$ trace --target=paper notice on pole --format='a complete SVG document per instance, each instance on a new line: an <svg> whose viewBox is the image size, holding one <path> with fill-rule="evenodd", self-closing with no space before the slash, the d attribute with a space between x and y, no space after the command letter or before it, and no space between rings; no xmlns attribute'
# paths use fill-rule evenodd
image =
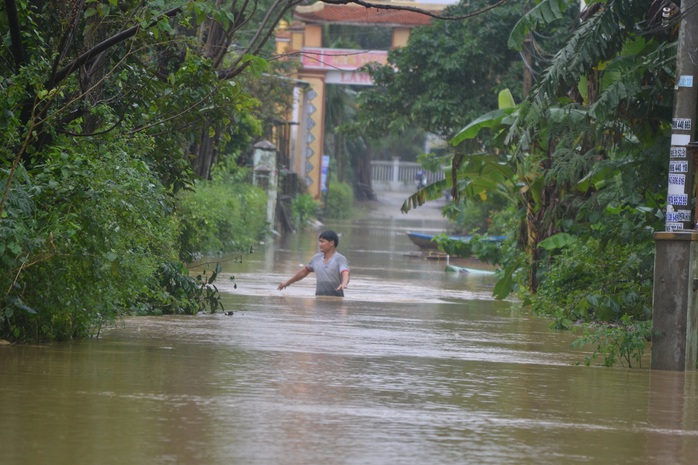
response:
<svg viewBox="0 0 698 465"><path fill-rule="evenodd" d="M673 118L672 121L672 129L675 130L679 130L690 131L692 128L692 120L689 118Z"/></svg>
<svg viewBox="0 0 698 465"><path fill-rule="evenodd" d="M676 134L672 134L671 139L671 146L685 146L689 144L690 142L690 135Z"/></svg>
<svg viewBox="0 0 698 465"><path fill-rule="evenodd" d="M670 157L673 158L686 158L686 148L685 146L683 147L671 147L670 150Z"/></svg>
<svg viewBox="0 0 698 465"><path fill-rule="evenodd" d="M666 202L672 205L683 206L687 206L688 204L688 195L686 194L669 194Z"/></svg>
<svg viewBox="0 0 698 465"><path fill-rule="evenodd" d="M681 75L678 82L678 87L693 87L693 76L687 75Z"/></svg>
<svg viewBox="0 0 698 465"><path fill-rule="evenodd" d="M685 183L686 175L682 174L671 173L669 175L668 190L668 194L685 194Z"/></svg>
<svg viewBox="0 0 698 465"><path fill-rule="evenodd" d="M688 161L678 161L670 160L669 165L669 172L672 173L687 173L688 171Z"/></svg>
<svg viewBox="0 0 698 465"><path fill-rule="evenodd" d="M691 218L691 212L688 210L680 210L675 212L673 211L666 211L666 223L690 222Z"/></svg>

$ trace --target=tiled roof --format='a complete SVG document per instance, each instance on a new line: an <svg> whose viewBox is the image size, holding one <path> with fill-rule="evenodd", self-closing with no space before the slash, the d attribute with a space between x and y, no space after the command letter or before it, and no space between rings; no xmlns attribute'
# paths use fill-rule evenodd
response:
<svg viewBox="0 0 698 465"><path fill-rule="evenodd" d="M364 25L401 26L410 27L426 25L430 23L431 17L417 12L374 8L368 8L352 4L341 5L327 4L319 2L312 5L297 7L294 12L294 18L301 21L312 23L329 23L351 25Z"/></svg>

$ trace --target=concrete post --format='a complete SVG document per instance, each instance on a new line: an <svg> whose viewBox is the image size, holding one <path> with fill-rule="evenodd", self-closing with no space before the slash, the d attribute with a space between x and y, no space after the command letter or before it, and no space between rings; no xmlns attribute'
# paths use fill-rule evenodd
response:
<svg viewBox="0 0 698 465"><path fill-rule="evenodd" d="M258 185L263 184L262 187L267 191L267 209L266 220L269 224L270 228L273 230L275 226L275 215L278 186L278 175L276 155L276 146L269 141L264 140L255 144L253 157L254 161L253 184Z"/></svg>
<svg viewBox="0 0 698 465"><path fill-rule="evenodd" d="M696 76L698 76L698 0L681 0L681 16L676 16L677 11L668 4L663 9L663 17L667 26L671 26L674 17L679 18L675 96L671 141L665 233L655 233L656 248L653 305L653 336L651 368L655 369L674 370L695 370L697 346L696 323L696 293L698 289L698 232L695 228L698 218L692 218L690 207L696 196L693 187L695 172L693 150L696 140L696 107L698 99Z"/></svg>
<svg viewBox="0 0 698 465"><path fill-rule="evenodd" d="M687 231L655 232L656 255L655 260L653 306L653 337L651 353L651 369L683 371L695 370L698 347L698 231Z"/></svg>
<svg viewBox="0 0 698 465"><path fill-rule="evenodd" d="M667 207L665 231L693 229L696 223L692 222L690 207L695 194L693 190L694 165L688 149L690 143L695 142L698 93L698 82L694 82L698 74L698 0L682 0L678 38L675 92L670 154ZM676 14L668 7L664 7L665 13L669 21Z"/></svg>
<svg viewBox="0 0 698 465"><path fill-rule="evenodd" d="M400 164L400 157L393 157L392 173L391 188L393 190L399 190L400 186L399 176Z"/></svg>

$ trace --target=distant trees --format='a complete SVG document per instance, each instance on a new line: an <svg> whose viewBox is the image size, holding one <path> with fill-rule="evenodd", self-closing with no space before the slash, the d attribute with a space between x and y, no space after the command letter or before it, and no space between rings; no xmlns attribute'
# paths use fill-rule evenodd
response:
<svg viewBox="0 0 698 465"><path fill-rule="evenodd" d="M444 138L452 137L456 131L481 114L496 106L498 92L508 87L520 100L522 64L518 52L507 47L506 38L524 11L519 3L506 3L486 13L466 20L455 21L433 20L432 25L413 29L407 46L390 51L386 66L374 66L370 70L376 86L360 93L361 118L365 130L378 134L387 132L398 133L413 125ZM457 16L487 4L483 0L466 6L451 6L442 14Z"/></svg>

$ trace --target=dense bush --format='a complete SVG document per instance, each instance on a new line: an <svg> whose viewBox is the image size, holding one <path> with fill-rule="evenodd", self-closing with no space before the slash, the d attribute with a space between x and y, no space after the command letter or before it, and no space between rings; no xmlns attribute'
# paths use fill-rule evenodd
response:
<svg viewBox="0 0 698 465"><path fill-rule="evenodd" d="M534 311L554 317L556 327L568 328L573 322L581 321L588 322L593 320L609 322L620 321L625 314L636 320L644 321L651 318L652 301L653 257L651 247L639 248L637 244L626 246L611 242L604 244L592 238L583 245L567 248L558 255L546 271L547 279L543 280L533 301L532 307Z"/></svg>
<svg viewBox="0 0 698 465"><path fill-rule="evenodd" d="M294 225L297 228L302 228L312 219L317 217L321 209L321 205L319 201L315 200L310 194L299 194L291 200L291 209Z"/></svg>
<svg viewBox="0 0 698 465"><path fill-rule="evenodd" d="M44 156L46 162L15 183L3 214L14 221L2 221L2 242L7 245L0 252L4 266L0 274L0 281L8 292L2 296L0 311L0 336L21 340L61 340L90 335L105 321L110 321L127 311L132 297L145 291L150 278L163 261L177 256L173 246L176 229L172 222L166 193L145 164L129 154L147 149L147 140L114 141L108 144L79 144L69 138L65 138Z"/></svg>
<svg viewBox="0 0 698 465"><path fill-rule="evenodd" d="M657 220L647 208L617 207L608 205L603 212L596 212L597 219L590 229L579 224L572 228L578 235L564 235L550 238L548 243L559 244L560 248L542 244L550 249L546 264L539 272L545 275L536 295L529 298L535 312L552 318L551 328L581 330L582 334L575 344L579 348L590 344L593 349L592 355L584 359L587 366L600 357L604 366L620 363L627 367L640 366L644 352L651 339L654 256L653 225Z"/></svg>
<svg viewBox="0 0 698 465"><path fill-rule="evenodd" d="M353 206L353 189L349 184L333 180L328 184L328 189L325 195L325 204L323 212L323 217L333 219L346 219L351 217Z"/></svg>
<svg viewBox="0 0 698 465"><path fill-rule="evenodd" d="M45 154L47 162L35 168L31 174L17 168L0 223L0 283L5 291L0 300L0 338L35 341L72 339L97 334L101 325L126 314L189 314L220 309L220 303L213 282L218 271L192 276L177 258L179 244L187 249L189 258L195 252L223 252L249 247L265 232L266 195L259 189L243 183L244 171L222 175L209 182L199 182L195 192L180 193L177 215L173 214L173 202L147 165L131 154L150 150L149 140L112 141L108 144L80 144L66 137L59 145L61 149ZM4 170L0 183L4 186L10 171Z"/></svg>
<svg viewBox="0 0 698 465"><path fill-rule="evenodd" d="M180 224L179 246L181 260L188 261L199 255L217 254L248 249L267 233L269 226L266 221L267 197L263 190L244 182L246 174L244 169L221 168L212 181L200 181L196 183L194 190L180 193L177 198L177 214Z"/></svg>

